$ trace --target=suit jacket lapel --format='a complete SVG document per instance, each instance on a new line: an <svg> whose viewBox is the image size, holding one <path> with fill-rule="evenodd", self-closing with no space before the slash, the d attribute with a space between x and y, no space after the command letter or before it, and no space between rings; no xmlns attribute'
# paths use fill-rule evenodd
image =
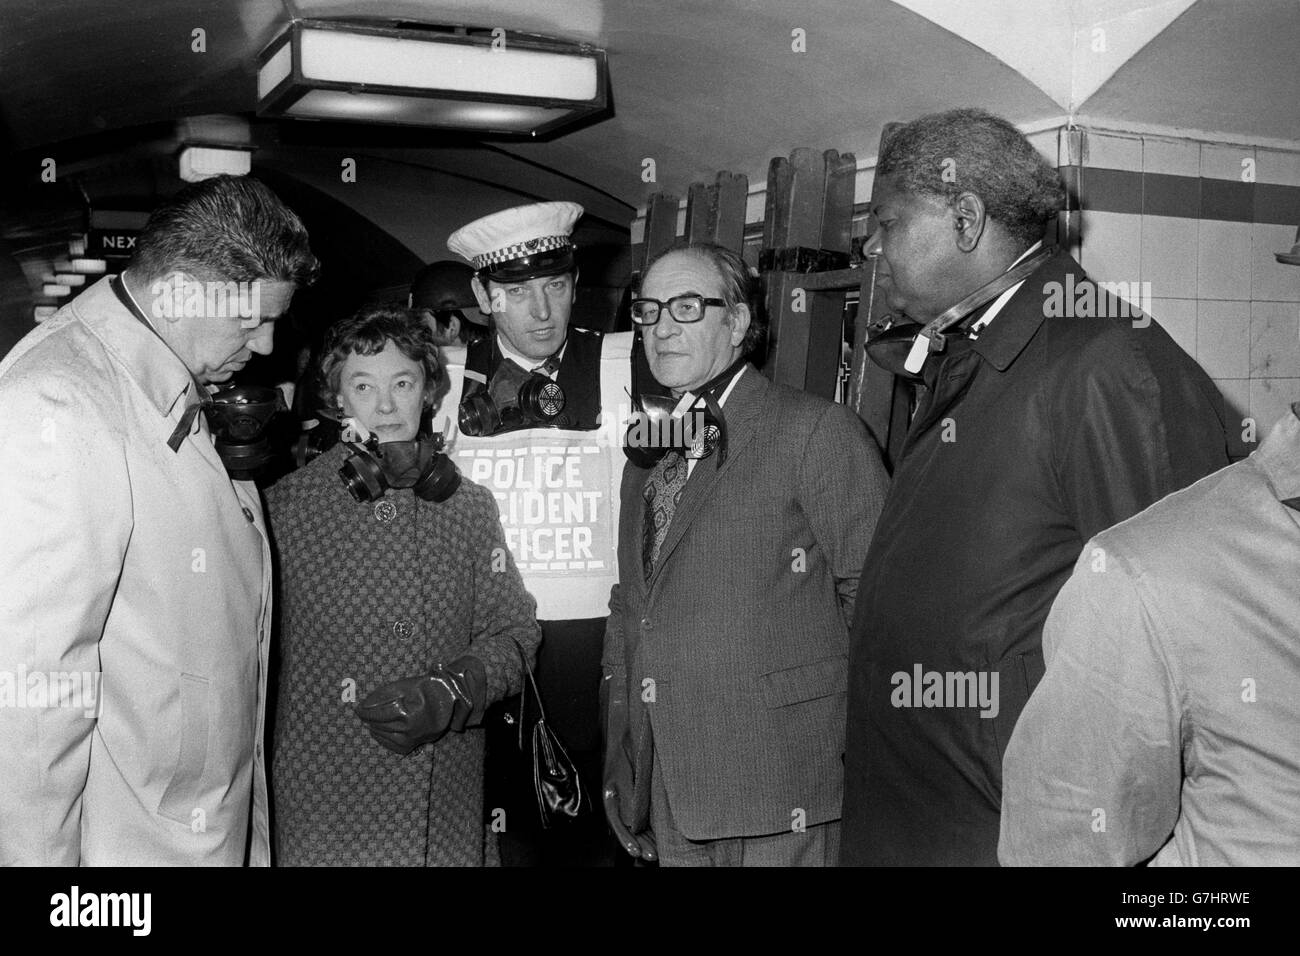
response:
<svg viewBox="0 0 1300 956"><path fill-rule="evenodd" d="M636 494L632 496L631 539L631 546L625 548L620 542L620 551L634 561L635 573L630 575L624 569L620 568L619 580L625 584L630 579L635 581L635 585L643 599L649 590L644 568L642 543L644 539L646 506L644 496L645 485L651 469L637 467L629 462L625 467L624 473L625 479L633 481ZM629 502L625 497L623 507L629 507Z"/></svg>
<svg viewBox="0 0 1300 956"><path fill-rule="evenodd" d="M733 465L756 434L762 419L761 411L766 403L771 385L753 366L746 366L745 372L736 384L722 409L727 425L727 461L719 467L713 457L698 462L686 485L662 546L647 588L651 587L671 558L672 552L709 496L714 486ZM644 512L638 521L638 532L643 532Z"/></svg>

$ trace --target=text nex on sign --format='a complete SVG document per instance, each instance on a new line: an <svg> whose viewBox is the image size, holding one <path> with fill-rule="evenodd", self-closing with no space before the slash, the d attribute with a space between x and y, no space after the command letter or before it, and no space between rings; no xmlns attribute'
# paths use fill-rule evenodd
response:
<svg viewBox="0 0 1300 956"><path fill-rule="evenodd" d="M139 233L135 231L91 231L88 250L92 256L103 258L128 257L134 253L136 243Z"/></svg>

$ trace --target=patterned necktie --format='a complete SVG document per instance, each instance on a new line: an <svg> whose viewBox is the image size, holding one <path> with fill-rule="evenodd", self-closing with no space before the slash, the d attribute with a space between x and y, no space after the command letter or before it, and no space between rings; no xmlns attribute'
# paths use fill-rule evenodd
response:
<svg viewBox="0 0 1300 956"><path fill-rule="evenodd" d="M646 580L650 578L674 513L680 501L688 476L688 462L678 451L670 451L651 471L644 486L643 495L646 504L643 534L643 561Z"/></svg>

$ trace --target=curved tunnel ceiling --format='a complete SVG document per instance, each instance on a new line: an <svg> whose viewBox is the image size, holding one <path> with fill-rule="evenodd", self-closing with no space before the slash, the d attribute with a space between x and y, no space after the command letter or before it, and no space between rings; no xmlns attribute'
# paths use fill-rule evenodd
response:
<svg viewBox="0 0 1300 956"><path fill-rule="evenodd" d="M0 134L20 153L27 172L43 154L66 158L86 149L85 134L113 135L186 115L253 112L256 56L292 16L365 16L529 31L591 42L608 49L613 108L609 117L547 142L499 141L482 146L427 129L393 136L366 125L254 122L258 165L310 181L309 170L345 149L395 183L435 179L456 217L535 198L570 199L587 206L594 224L620 231L653 190L678 192L722 168L745 173L760 186L769 160L801 145L854 151L863 161L873 155L883 123L954 105L979 104L1022 125L1053 122L1074 111L1099 120L1213 131L1230 140L1300 142L1300 98L1295 95L1294 54L1300 31L1300 5L1291 0L816 0L792 6L783 0L568 0L205 0L182 0L123 11L84 0L5 0L0 28ZM422 256L441 255L445 224L422 232L377 191L334 192ZM643 179L647 159L654 161L655 181ZM202 30L206 52L194 52L197 30ZM1105 50L1094 50L1098 28L1104 32Z"/></svg>
<svg viewBox="0 0 1300 956"><path fill-rule="evenodd" d="M1300 140L1300 103L1294 93L1294 55L1300 9L1292 0L886 0L814 0L795 6L776 0L667 1L650 4L635 0L425 0L379 0L360 5L353 0L198 0L151 5L124 17L119 8L75 0L6 0L0 44L0 115L18 149L56 142L91 131L133 126L184 115L254 109L254 58L294 12L303 16L370 16L526 30L593 42L609 49L614 115L549 143L503 142L499 149L564 174L611 197L606 216L639 203L656 187L678 189L723 167L762 176L767 159L801 145L825 145L871 155L884 122L973 101L1024 125L1076 110L1136 122L1206 129L1248 139ZM471 173L477 161L450 150L438 160L448 173ZM645 158L656 160L657 183L647 184L640 176ZM806 52L791 51L793 30L806 30ZM194 30L204 30L206 53L192 52ZM1105 52L1093 50L1097 28L1105 30Z"/></svg>

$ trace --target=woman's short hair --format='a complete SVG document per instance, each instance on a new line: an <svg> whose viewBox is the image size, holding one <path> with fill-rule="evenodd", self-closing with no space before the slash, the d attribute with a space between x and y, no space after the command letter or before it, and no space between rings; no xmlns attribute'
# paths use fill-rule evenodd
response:
<svg viewBox="0 0 1300 956"><path fill-rule="evenodd" d="M718 274L722 282L724 300L728 311L732 311L740 304L746 304L750 313L750 325L741 343L742 355L748 355L755 351L766 337L766 326L756 291L756 283L748 266L738 254L728 248L712 242L679 240L649 261L642 275L646 275L655 264L666 255L678 252L689 252L708 262Z"/></svg>
<svg viewBox="0 0 1300 956"><path fill-rule="evenodd" d="M980 196L989 217L1001 224L1022 248L1043 238L1045 226L1065 204L1065 190L1059 174L1010 122L978 108L962 108L920 117L898 128L888 137L877 164L876 179L892 176L903 190L915 194L930 194L949 202L968 191Z"/></svg>
<svg viewBox="0 0 1300 956"><path fill-rule="evenodd" d="M408 358L422 366L425 374L424 397L426 405L432 403L444 378L442 363L433 333L419 314L409 309L391 305L365 307L353 315L336 323L326 333L322 348L318 374L319 394L324 409L336 409L341 383L342 365L350 354L372 355L380 353L390 341Z"/></svg>

